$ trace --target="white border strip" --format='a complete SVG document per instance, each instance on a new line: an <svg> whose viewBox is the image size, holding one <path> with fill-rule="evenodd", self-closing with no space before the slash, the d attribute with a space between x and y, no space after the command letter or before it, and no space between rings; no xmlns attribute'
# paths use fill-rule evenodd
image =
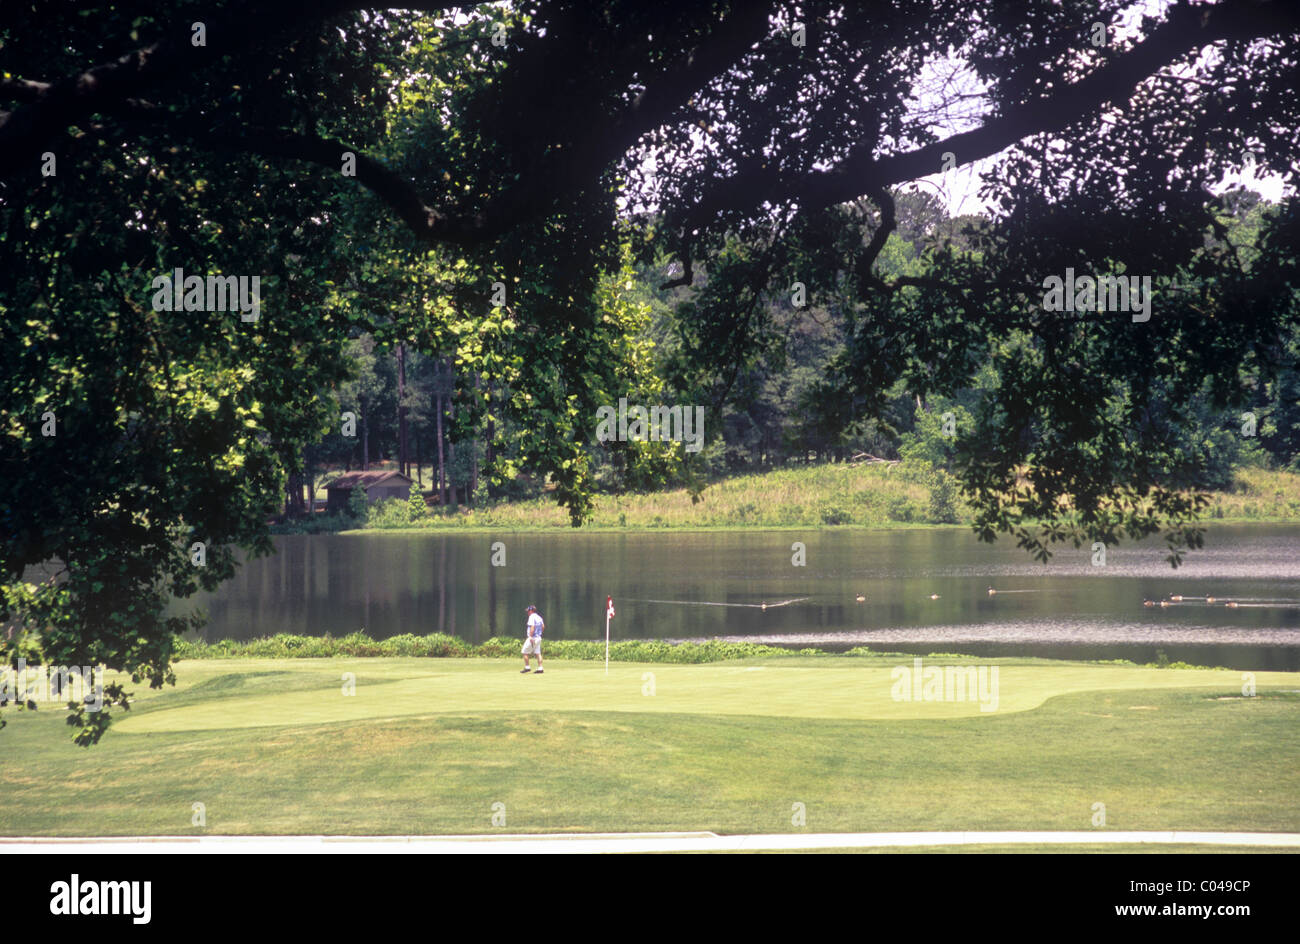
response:
<svg viewBox="0 0 1300 944"><path fill-rule="evenodd" d="M365 837L357 836L245 836L72 838L13 837L0 839L0 853L55 854L305 854L371 853L468 854L562 854L735 851L954 846L974 845L1183 844L1300 848L1300 833L1157 831L976 831L972 832L929 832L765 834L721 836L710 832L647 833Z"/></svg>

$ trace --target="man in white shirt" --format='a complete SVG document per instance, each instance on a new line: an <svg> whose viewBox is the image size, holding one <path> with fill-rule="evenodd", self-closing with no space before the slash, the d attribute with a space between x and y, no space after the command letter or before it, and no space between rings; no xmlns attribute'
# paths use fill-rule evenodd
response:
<svg viewBox="0 0 1300 944"><path fill-rule="evenodd" d="M528 617L527 622L527 637L522 648L522 652L525 666L521 674L525 674L531 671L529 659L531 654L536 656L538 664L534 674L542 674L544 670L541 649L542 636L544 631L544 621L533 605L527 608Z"/></svg>

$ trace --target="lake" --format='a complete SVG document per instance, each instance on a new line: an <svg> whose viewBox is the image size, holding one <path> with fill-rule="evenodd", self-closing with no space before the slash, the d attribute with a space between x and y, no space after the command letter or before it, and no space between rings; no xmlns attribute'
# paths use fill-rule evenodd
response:
<svg viewBox="0 0 1300 944"><path fill-rule="evenodd" d="M1170 569L1160 540L1108 548L1105 566L1094 566L1090 550L1065 547L1043 566L1007 540L982 545L968 530L466 534L390 533L278 536L275 555L245 564L232 581L177 608L204 607L210 616L202 638L246 639L279 633L338 636L361 630L375 638L445 631L476 643L497 635L522 637L526 605L536 604L546 621L548 639L603 638L605 595L614 596L613 638L695 639L717 637L836 649L863 644L879 650L1154 661L1160 649L1172 660L1250 669L1300 670L1300 526L1215 525L1178 570ZM794 541L806 544L806 566L792 565ZM504 543L505 566L491 566L492 544ZM1162 608L1142 605L1172 596L1186 598Z"/></svg>

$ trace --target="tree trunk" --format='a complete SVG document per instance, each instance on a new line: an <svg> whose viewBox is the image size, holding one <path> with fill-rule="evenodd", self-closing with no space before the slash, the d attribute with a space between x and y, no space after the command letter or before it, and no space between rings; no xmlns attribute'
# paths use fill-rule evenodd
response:
<svg viewBox="0 0 1300 944"><path fill-rule="evenodd" d="M450 491L449 503L454 507L459 505L458 494L458 486L453 473L453 477L449 485ZM455 467L455 443L449 440L448 447L448 464ZM455 417L455 404L453 400L448 403L449 418L454 421ZM450 362L449 364L449 377L450 375Z"/></svg>
<svg viewBox="0 0 1300 944"><path fill-rule="evenodd" d="M409 476L409 458L407 432L405 397L405 353L404 344L399 343L396 350L397 366L397 397L398 405L397 409L398 431L398 464L400 473Z"/></svg>
<svg viewBox="0 0 1300 944"><path fill-rule="evenodd" d="M368 413L365 402L361 400L362 440L362 461L361 465L362 471L369 471L368 427Z"/></svg>
<svg viewBox="0 0 1300 944"><path fill-rule="evenodd" d="M285 489L284 518L288 519L301 516L303 507L303 477L301 472L290 472L287 478Z"/></svg>
<svg viewBox="0 0 1300 944"><path fill-rule="evenodd" d="M495 455L494 449L495 435L495 423L492 417L493 404L492 397L492 384L489 380L487 403L489 416L487 421L486 434L485 458L489 471L493 470L493 466ZM492 480L488 482L488 500L495 500L498 496L498 489Z"/></svg>
<svg viewBox="0 0 1300 944"><path fill-rule="evenodd" d="M454 507L459 505L458 491L458 487L453 472L453 476L448 484L449 492L449 504ZM454 443L448 443L449 465L454 465L455 457L455 448Z"/></svg>
<svg viewBox="0 0 1300 944"><path fill-rule="evenodd" d="M439 507L444 506L446 497L446 483L443 434L443 397L440 384L435 392L438 477L439 499Z"/></svg>
<svg viewBox="0 0 1300 944"><path fill-rule="evenodd" d="M466 497L468 506L473 507L478 488L479 467L477 443L477 436L470 441L469 446L471 450L471 464L469 488L469 492ZM479 389L479 379L476 372L474 379L475 390Z"/></svg>
<svg viewBox="0 0 1300 944"><path fill-rule="evenodd" d="M314 464L309 460L305 460L304 468L305 470L305 477L306 505L308 517L314 516L315 488L316 481Z"/></svg>

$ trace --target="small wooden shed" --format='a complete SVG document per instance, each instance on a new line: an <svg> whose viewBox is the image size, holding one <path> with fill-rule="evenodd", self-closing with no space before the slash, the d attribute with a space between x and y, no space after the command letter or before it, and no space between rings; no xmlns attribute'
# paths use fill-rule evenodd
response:
<svg viewBox="0 0 1300 944"><path fill-rule="evenodd" d="M393 498L404 500L408 499L412 479L396 471L369 471L347 473L327 484L327 512L331 514L345 513L353 489L359 485L364 486L370 505L384 499Z"/></svg>

